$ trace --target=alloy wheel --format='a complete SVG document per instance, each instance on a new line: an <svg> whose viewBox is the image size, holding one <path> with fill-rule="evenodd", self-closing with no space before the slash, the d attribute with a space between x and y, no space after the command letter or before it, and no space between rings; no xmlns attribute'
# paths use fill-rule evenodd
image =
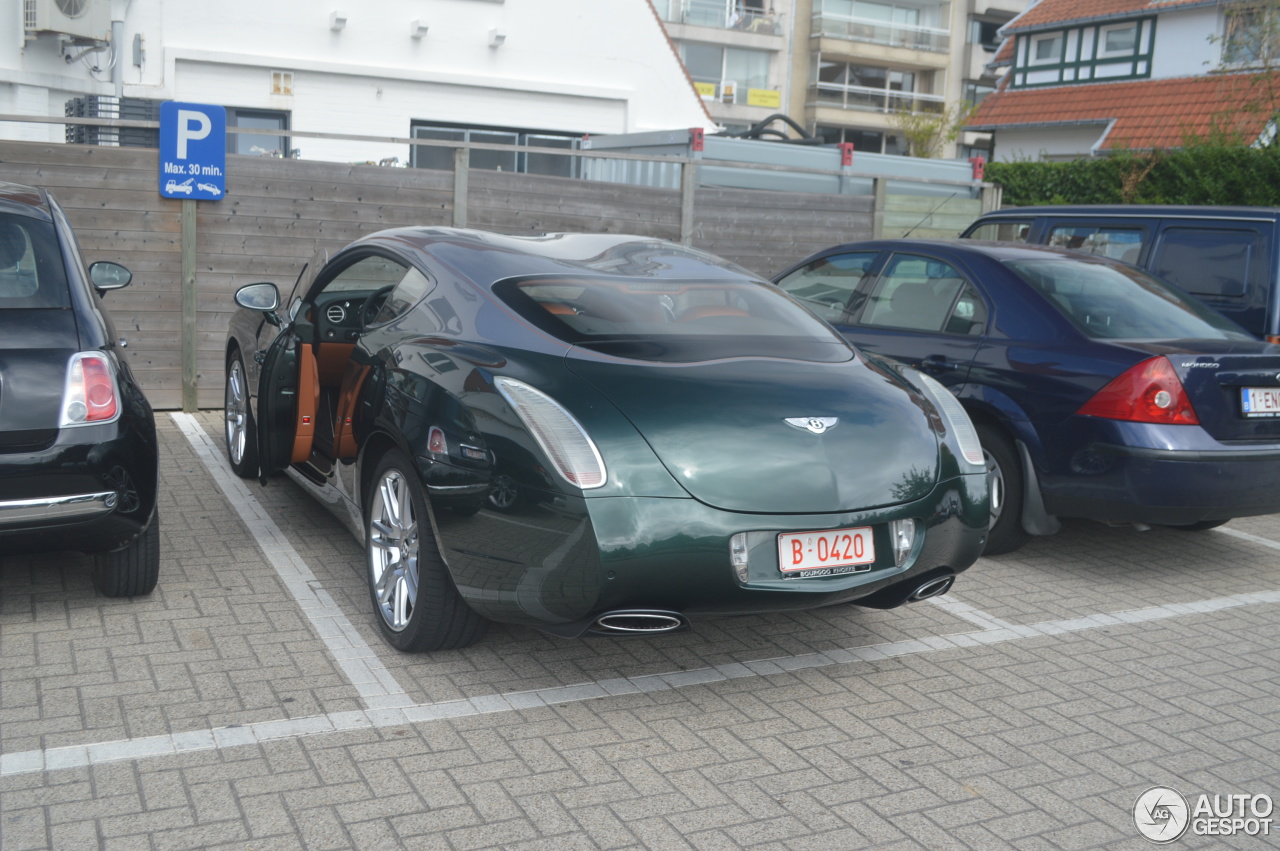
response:
<svg viewBox="0 0 1280 851"><path fill-rule="evenodd" d="M502 473L493 478L489 499L491 505L500 510L509 510L515 506L519 496L516 482L509 476Z"/></svg>
<svg viewBox="0 0 1280 851"><path fill-rule="evenodd" d="M399 470L387 469L375 488L371 509L368 548L370 580L379 614L391 630L399 632L407 627L416 605L419 586L419 537L409 484Z"/></svg>
<svg viewBox="0 0 1280 851"><path fill-rule="evenodd" d="M245 377L241 360L237 356L233 361L227 373L224 406L225 416L226 440L231 463L238 465L243 462L246 447L247 433L247 398Z"/></svg>

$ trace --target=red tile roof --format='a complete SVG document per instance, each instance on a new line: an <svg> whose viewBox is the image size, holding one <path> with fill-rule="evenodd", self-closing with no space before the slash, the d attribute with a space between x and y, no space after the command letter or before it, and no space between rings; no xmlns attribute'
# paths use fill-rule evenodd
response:
<svg viewBox="0 0 1280 851"><path fill-rule="evenodd" d="M1010 65L1013 63L1015 47L1015 39L1011 37L1005 39L996 53L989 65L996 66Z"/></svg>
<svg viewBox="0 0 1280 851"><path fill-rule="evenodd" d="M1174 7L1201 5L1217 5L1220 0L1040 0L1004 27L1004 32L1008 33L1087 20L1109 18L1148 13L1155 13Z"/></svg>
<svg viewBox="0 0 1280 851"><path fill-rule="evenodd" d="M1251 141L1259 136L1275 109L1269 105L1256 111L1243 110L1223 115L1230 106L1261 100L1270 89L1280 90L1280 71L1267 87L1265 74L1230 74L1116 83L1081 84L1029 89L1003 89L988 96L969 120L968 129L991 130L1061 124L1104 124L1115 121L1099 148L1104 149L1125 148L1140 149L1181 147L1186 135L1204 136L1214 124L1242 133Z"/></svg>

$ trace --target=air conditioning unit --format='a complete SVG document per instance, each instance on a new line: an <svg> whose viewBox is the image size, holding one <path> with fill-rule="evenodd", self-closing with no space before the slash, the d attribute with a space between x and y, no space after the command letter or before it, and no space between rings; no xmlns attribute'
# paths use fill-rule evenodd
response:
<svg viewBox="0 0 1280 851"><path fill-rule="evenodd" d="M29 34L48 32L68 35L77 38L99 41L109 41L111 27L110 0L24 0L24 29Z"/></svg>

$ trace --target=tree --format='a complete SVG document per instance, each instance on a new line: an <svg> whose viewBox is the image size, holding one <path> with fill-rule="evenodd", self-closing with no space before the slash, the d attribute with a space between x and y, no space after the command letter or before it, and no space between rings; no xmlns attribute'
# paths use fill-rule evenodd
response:
<svg viewBox="0 0 1280 851"><path fill-rule="evenodd" d="M904 107L889 114L889 121L904 139L906 156L934 158L941 154L943 146L952 142L958 138L976 105L965 102L945 107L939 112L920 112Z"/></svg>

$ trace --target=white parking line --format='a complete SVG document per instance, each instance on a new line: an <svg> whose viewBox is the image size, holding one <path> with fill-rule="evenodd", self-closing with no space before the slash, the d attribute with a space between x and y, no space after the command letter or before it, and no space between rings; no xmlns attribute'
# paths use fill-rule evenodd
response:
<svg viewBox="0 0 1280 851"><path fill-rule="evenodd" d="M924 654L1124 625L1134 625L1194 614L1206 614L1243 606L1280 603L1280 591L1267 591L1026 625L1005 625L966 633L910 639L896 642L660 674L619 678L532 691L492 694L460 700L303 717L87 745L68 746L0 755L0 776L5 776L255 744L301 736L408 725L449 718L481 715L630 694L659 692L732 679L768 676L803 669L872 662L894 657Z"/></svg>
<svg viewBox="0 0 1280 851"><path fill-rule="evenodd" d="M221 452L192 414L172 413L172 418L182 431L228 501L244 522L250 533L312 624L315 630L366 706L372 710L409 706L412 701L332 598L321 587L313 572L243 481L230 471Z"/></svg>
<svg viewBox="0 0 1280 851"><path fill-rule="evenodd" d="M1280 551L1280 542L1235 529L1225 527L1214 530L1218 534L1225 534L1239 539L1248 541Z"/></svg>

